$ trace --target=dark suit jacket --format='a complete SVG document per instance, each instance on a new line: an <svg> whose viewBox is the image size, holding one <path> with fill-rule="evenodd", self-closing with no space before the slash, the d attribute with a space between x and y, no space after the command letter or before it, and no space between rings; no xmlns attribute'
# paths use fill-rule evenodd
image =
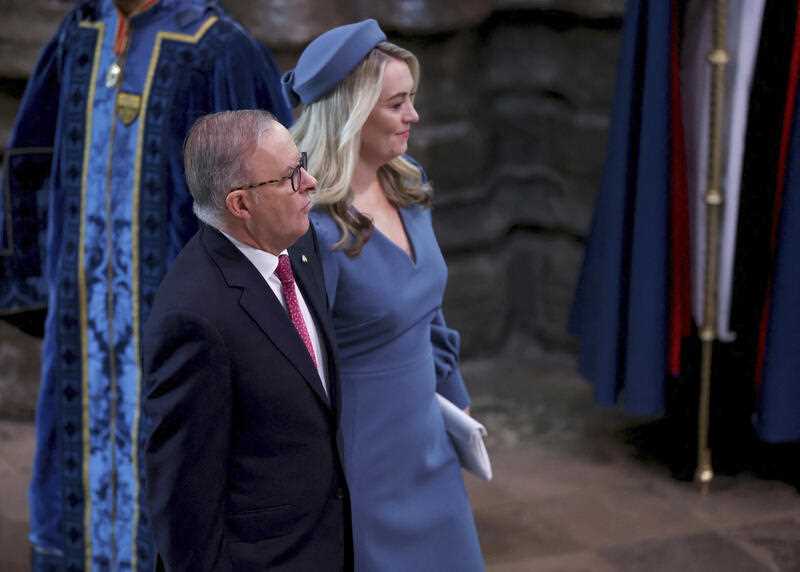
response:
<svg viewBox="0 0 800 572"><path fill-rule="evenodd" d="M210 226L204 225L183 249L160 287L142 339L146 393L144 407L149 436L145 451L146 503L162 565L169 571L234 571L265 570L318 571L350 569L352 551L348 497L337 438L338 384L335 356L315 235L311 229L289 251L296 280L310 309L328 357L328 381L332 402L326 397L314 365L287 314L257 270L226 237Z"/></svg>

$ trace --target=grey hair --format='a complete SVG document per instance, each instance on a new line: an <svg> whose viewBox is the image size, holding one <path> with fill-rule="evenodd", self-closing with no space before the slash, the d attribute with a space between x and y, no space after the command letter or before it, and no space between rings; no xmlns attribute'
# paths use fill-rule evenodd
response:
<svg viewBox="0 0 800 572"><path fill-rule="evenodd" d="M198 219L218 228L225 219L227 211L225 204L226 195L231 190L248 183L246 167L247 160L257 147L259 139L268 131L276 120L272 114L264 110L238 110L218 112L200 117L191 127L184 143L183 152L186 181L194 201L193 210Z"/></svg>

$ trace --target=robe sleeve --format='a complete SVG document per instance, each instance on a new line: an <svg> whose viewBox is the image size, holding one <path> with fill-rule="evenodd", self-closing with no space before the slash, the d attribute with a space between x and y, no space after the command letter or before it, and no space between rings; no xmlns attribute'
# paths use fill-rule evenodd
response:
<svg viewBox="0 0 800 572"><path fill-rule="evenodd" d="M457 331L447 327L442 310L438 309L434 315L431 325L431 340L433 348L437 382L437 392L461 408L466 408L471 402L459 368L460 335Z"/></svg>
<svg viewBox="0 0 800 572"><path fill-rule="evenodd" d="M18 111L12 133L5 150L0 191L0 316L44 308L47 295L44 267L46 258L44 249L47 230L47 212L51 198L49 191L59 104L61 56L61 45L71 18L68 17L59 31L44 49L29 80Z"/></svg>
<svg viewBox="0 0 800 572"><path fill-rule="evenodd" d="M191 64L187 63L191 71L176 98L183 107L183 112L174 114L173 137L165 138L169 147L166 154L170 163L168 180L163 183L170 191L170 242L180 247L186 243L197 230L197 223L192 211L193 201L186 185L183 161L183 143L187 133L196 120L206 114L222 111L248 109L261 109L269 111L282 123L288 127L292 121L292 114L282 95L280 85L280 72L269 51L253 39L243 28L220 11L210 11L220 19L211 27L191 54ZM178 247L171 255L177 256Z"/></svg>
<svg viewBox="0 0 800 572"><path fill-rule="evenodd" d="M237 24L228 21L231 30L227 37L225 49L218 51L215 56L213 71L214 94L213 101L214 111L238 109L262 109L270 111L278 120L288 128L292 124L293 118L291 111L281 91L281 74L269 50L244 32Z"/></svg>

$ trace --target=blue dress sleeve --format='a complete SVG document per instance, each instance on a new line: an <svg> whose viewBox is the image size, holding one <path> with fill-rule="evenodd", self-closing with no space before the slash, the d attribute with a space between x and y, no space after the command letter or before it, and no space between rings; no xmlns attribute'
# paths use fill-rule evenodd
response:
<svg viewBox="0 0 800 572"><path fill-rule="evenodd" d="M442 310L438 309L434 315L431 325L431 334L437 381L437 392L463 409L470 405L470 398L459 368L460 335L457 331L447 327Z"/></svg>

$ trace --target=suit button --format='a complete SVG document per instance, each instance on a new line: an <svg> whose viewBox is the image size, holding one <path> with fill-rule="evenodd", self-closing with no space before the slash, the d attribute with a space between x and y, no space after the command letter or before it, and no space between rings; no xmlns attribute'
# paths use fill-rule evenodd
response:
<svg viewBox="0 0 800 572"><path fill-rule="evenodd" d="M345 498L345 492L343 488L339 487L336 491L336 498L341 500Z"/></svg>

